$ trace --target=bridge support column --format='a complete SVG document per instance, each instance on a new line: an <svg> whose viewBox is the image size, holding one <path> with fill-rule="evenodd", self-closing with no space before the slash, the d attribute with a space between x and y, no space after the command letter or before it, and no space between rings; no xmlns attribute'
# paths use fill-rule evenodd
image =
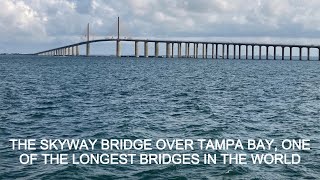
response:
<svg viewBox="0 0 320 180"><path fill-rule="evenodd" d="M198 52L199 54L198 50L198 46L199 46L197 42L196 44L196 52L195 57L198 58Z"/></svg>
<svg viewBox="0 0 320 180"><path fill-rule="evenodd" d="M76 46L76 55L79 56L79 46Z"/></svg>
<svg viewBox="0 0 320 180"><path fill-rule="evenodd" d="M236 46L237 45L233 44L233 59L236 59Z"/></svg>
<svg viewBox="0 0 320 180"><path fill-rule="evenodd" d="M307 56L307 60L310 60L310 48L308 46L307 51L308 49Z"/></svg>
<svg viewBox="0 0 320 180"><path fill-rule="evenodd" d="M215 52L214 54L214 48L215 44L211 44L212 46L212 59L214 59L215 55L214 56Z"/></svg>
<svg viewBox="0 0 320 180"><path fill-rule="evenodd" d="M227 59L229 59L229 44L227 44Z"/></svg>
<svg viewBox="0 0 320 180"><path fill-rule="evenodd" d="M320 48L318 48L318 59L320 62Z"/></svg>
<svg viewBox="0 0 320 180"><path fill-rule="evenodd" d="M71 47L72 51L72 54L70 55L74 56L75 55L74 50L74 46Z"/></svg>
<svg viewBox="0 0 320 180"><path fill-rule="evenodd" d="M216 50L215 56L217 60L218 58L218 54L219 50L218 52L219 48L219 44L214 45L216 46L215 52Z"/></svg>
<svg viewBox="0 0 320 180"><path fill-rule="evenodd" d="M88 42L86 45L86 56L89 56L90 54L90 44Z"/></svg>
<svg viewBox="0 0 320 180"><path fill-rule="evenodd" d="M171 45L171 57L174 58L174 41Z"/></svg>
<svg viewBox="0 0 320 180"><path fill-rule="evenodd" d="M116 57L121 57L121 51L120 42L118 39L116 42Z"/></svg>
<svg viewBox="0 0 320 180"><path fill-rule="evenodd" d="M205 44L203 42L202 47L202 58L205 58Z"/></svg>
<svg viewBox="0 0 320 180"><path fill-rule="evenodd" d="M170 43L166 43L166 58L170 58L170 53L171 55L170 48Z"/></svg>
<svg viewBox="0 0 320 180"><path fill-rule="evenodd" d="M185 57L188 58L188 43L185 43Z"/></svg>
<svg viewBox="0 0 320 180"><path fill-rule="evenodd" d="M159 42L155 42L155 57L158 58L159 56Z"/></svg>
<svg viewBox="0 0 320 180"><path fill-rule="evenodd" d="M181 45L183 44L179 43L178 44L178 58L181 58L182 55L181 48L182 50Z"/></svg>
<svg viewBox="0 0 320 180"><path fill-rule="evenodd" d="M263 59L262 58L262 46L259 46L259 60Z"/></svg>
<svg viewBox="0 0 320 180"><path fill-rule="evenodd" d="M292 60L292 47L290 47L290 60Z"/></svg>
<svg viewBox="0 0 320 180"><path fill-rule="evenodd" d="M302 49L303 48L299 47L299 60L302 60Z"/></svg>
<svg viewBox="0 0 320 180"><path fill-rule="evenodd" d="M225 48L225 44L222 44L222 59L223 59L226 57L224 56L225 52L224 54Z"/></svg>
<svg viewBox="0 0 320 180"><path fill-rule="evenodd" d="M269 58L269 46L266 46L266 60L270 59Z"/></svg>
<svg viewBox="0 0 320 180"><path fill-rule="evenodd" d="M148 43L146 40L144 43L144 57L147 58L148 56Z"/></svg>
<svg viewBox="0 0 320 180"><path fill-rule="evenodd" d="M274 46L274 60L276 60L276 55L277 57L276 52L277 48L278 47Z"/></svg>
<svg viewBox="0 0 320 180"><path fill-rule="evenodd" d="M208 56L208 44L206 42L205 47L205 57L207 60Z"/></svg>
<svg viewBox="0 0 320 180"><path fill-rule="evenodd" d="M239 61L241 58L241 45L240 43L238 49L239 47Z"/></svg>
<svg viewBox="0 0 320 180"><path fill-rule="evenodd" d="M256 59L253 57L255 56L254 51L255 46L254 45L250 46L252 47L252 60Z"/></svg>
<svg viewBox="0 0 320 180"><path fill-rule="evenodd" d="M246 45L246 58L248 61L248 45Z"/></svg>
<svg viewBox="0 0 320 180"><path fill-rule="evenodd" d="M282 47L282 60L284 60L284 51L285 47Z"/></svg>
<svg viewBox="0 0 320 180"><path fill-rule="evenodd" d="M135 41L135 57L139 57L139 48L138 41Z"/></svg>

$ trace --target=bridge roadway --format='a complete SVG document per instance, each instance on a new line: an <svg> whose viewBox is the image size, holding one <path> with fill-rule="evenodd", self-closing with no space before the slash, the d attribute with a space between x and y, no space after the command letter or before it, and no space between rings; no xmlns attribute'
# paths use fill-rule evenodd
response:
<svg viewBox="0 0 320 180"><path fill-rule="evenodd" d="M168 40L148 39L144 39L118 38L120 39L112 38L107 38L105 39L101 39L85 41L64 46L35 53L35 55L58 56L79 56L79 46L84 45L86 46L86 56L90 56L90 44L100 42L116 42L116 56L121 58L121 49L120 42L135 42L135 57L139 57L139 42L144 43L144 55L141 57L149 57L148 43L155 43L154 57L159 57L159 43L166 43L166 58L174 57L174 49L175 43L177 46L177 57L192 58L199 58L199 44L202 45L202 58L208 58L208 47L212 46L211 47L211 51L210 58L219 59L239 59L243 58L248 59L254 59L258 56L262 60L262 48L265 47L265 59L270 59L270 55L275 61L277 58L277 48L281 48L281 59L284 60L285 58L285 49L289 47L289 54L287 53L291 61L293 59L292 52L293 48L299 48L299 60L302 60L303 49L307 49L307 60L310 60L310 49L318 49L318 60L320 60L320 45L277 44L269 43L241 43L237 42L199 41ZM184 57L182 54L182 44L185 44L185 50ZM244 57L241 55L243 46L245 48L245 52ZM193 55L190 54L190 46L193 45ZM273 55L268 54L271 47L273 50ZM230 50L230 46L234 48L231 49L233 55L231 58ZM249 56L248 50L251 46L251 55ZM255 53L255 47L258 47L258 53Z"/></svg>

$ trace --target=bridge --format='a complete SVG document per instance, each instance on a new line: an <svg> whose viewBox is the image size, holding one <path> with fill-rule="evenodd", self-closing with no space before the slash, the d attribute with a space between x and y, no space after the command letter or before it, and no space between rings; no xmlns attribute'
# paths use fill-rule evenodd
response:
<svg viewBox="0 0 320 180"><path fill-rule="evenodd" d="M89 23L87 29L87 40L85 41L64 46L35 53L35 55L54 56L79 56L79 46L84 45L86 46L85 56L90 56L90 44L101 42L115 42L116 48L115 57L121 57L121 42L133 42L135 47L134 50L134 57L150 57L148 45L150 43L154 43L154 53L152 57L160 57L159 52L159 44L163 42L166 46L166 58L171 58L175 57L182 58L201 58L208 59L206 58L219 59L262 59L262 49L265 48L265 59L267 60L271 59L275 60L279 59L277 52L277 48L280 48L280 58L285 61L285 57L289 57L289 60L293 60L293 48L297 48L299 51L299 60L303 60L303 50L307 50L307 60L310 60L310 49L316 49L318 53L317 58L320 62L320 45L277 44L269 43L235 43L229 42L207 41L194 41L172 40L145 39L135 38L120 38L120 33L119 16L118 19L118 29L117 27L118 34L117 38L109 38L93 40L90 40L89 30ZM144 43L144 56L139 55L139 43ZM199 53L199 46L201 46L202 52L201 57ZM174 54L175 46L177 46L177 55ZM242 56L242 48L245 48L245 52ZM273 50L273 55L269 54L270 49ZM285 49L289 49L289 53L285 53ZM258 47L258 52L255 52L255 47ZM184 46L184 54L181 53ZM247 51L251 48L251 54ZM193 50L191 55L190 50L191 49ZM207 53L211 50L210 54Z"/></svg>

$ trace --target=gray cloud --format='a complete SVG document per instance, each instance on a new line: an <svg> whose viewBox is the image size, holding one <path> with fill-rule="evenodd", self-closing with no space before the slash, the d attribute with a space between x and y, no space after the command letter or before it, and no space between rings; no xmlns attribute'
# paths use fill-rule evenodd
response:
<svg viewBox="0 0 320 180"><path fill-rule="evenodd" d="M317 7L320 7L320 1L316 0L205 0L178 0L174 1L168 0L156 1L146 0L47 0L1 0L0 5L3 9L0 13L0 36L2 44L12 44L12 48L8 47L4 51L26 51L22 45L27 42L36 47L40 45L45 48L80 41L85 33L86 24L90 22L92 29L92 33L95 37L116 36L116 17L121 16L122 34L126 36L152 38L150 37L179 38L185 37L202 38L219 38L243 40L250 39L269 40L283 38L287 40L299 36L298 42L306 42L311 39L315 42L320 36L320 12Z"/></svg>

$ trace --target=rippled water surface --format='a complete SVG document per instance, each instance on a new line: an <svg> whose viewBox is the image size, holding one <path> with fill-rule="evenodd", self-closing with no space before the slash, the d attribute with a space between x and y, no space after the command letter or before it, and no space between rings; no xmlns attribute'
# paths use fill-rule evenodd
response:
<svg viewBox="0 0 320 180"><path fill-rule="evenodd" d="M320 62L244 60L144 59L116 59L105 57L88 58L82 57L44 57L22 56L1 56L0 61L0 167L0 179L11 179L15 178L26 179L113 179L168 179L237 179L320 179ZM19 165L18 155L22 152L12 151L8 142L9 138L92 138L153 138L213 138L264 138L277 140L306 138L311 140L312 150L300 152L302 164L296 165L201 165L45 165Z"/></svg>

